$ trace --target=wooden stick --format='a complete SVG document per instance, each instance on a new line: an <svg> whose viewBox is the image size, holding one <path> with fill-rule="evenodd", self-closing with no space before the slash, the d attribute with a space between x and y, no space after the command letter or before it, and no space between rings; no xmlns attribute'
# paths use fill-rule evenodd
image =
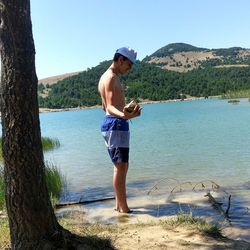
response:
<svg viewBox="0 0 250 250"><path fill-rule="evenodd" d="M231 194L229 197L229 201L228 205L229 204L226 212L225 213L221 206L221 204L217 202L213 196L212 196L210 192L209 192L204 196L207 197L208 197L210 202L212 203L213 207L214 207L224 216L226 220L230 223L228 216L229 216L228 214L229 212L230 204Z"/></svg>
<svg viewBox="0 0 250 250"><path fill-rule="evenodd" d="M228 217L229 215L229 211L231 204L231 195L229 195L228 200L228 205L227 209L225 213Z"/></svg>
<svg viewBox="0 0 250 250"><path fill-rule="evenodd" d="M98 199L94 200L90 200L82 201L81 200L74 202L68 202L57 204L55 204L55 208L60 208L62 207L75 205L86 204L97 202L106 201L115 199L115 197L107 197L105 198Z"/></svg>

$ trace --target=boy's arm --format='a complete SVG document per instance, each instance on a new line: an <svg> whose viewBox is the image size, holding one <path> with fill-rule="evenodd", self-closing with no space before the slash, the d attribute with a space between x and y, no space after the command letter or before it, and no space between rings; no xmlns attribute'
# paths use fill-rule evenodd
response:
<svg viewBox="0 0 250 250"><path fill-rule="evenodd" d="M136 117L140 115L140 107L137 105L132 112L129 112L125 110L127 109L123 109L123 112L116 108L115 98L114 97L116 90L116 80L115 76L113 76L109 78L105 85L105 90L106 104L106 108L109 114L113 115L120 118L126 119L130 119Z"/></svg>
<svg viewBox="0 0 250 250"><path fill-rule="evenodd" d="M102 108L106 113L106 110L103 100L102 101Z"/></svg>

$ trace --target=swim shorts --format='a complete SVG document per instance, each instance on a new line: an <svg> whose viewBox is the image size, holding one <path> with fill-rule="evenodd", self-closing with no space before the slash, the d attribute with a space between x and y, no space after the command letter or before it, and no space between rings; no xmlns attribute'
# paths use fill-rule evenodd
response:
<svg viewBox="0 0 250 250"><path fill-rule="evenodd" d="M120 118L115 117L111 115L106 115L103 120L101 127L101 131L103 136L111 159L114 164L123 162L124 163L128 163L129 157L129 138L130 140L129 124L127 120Z"/></svg>

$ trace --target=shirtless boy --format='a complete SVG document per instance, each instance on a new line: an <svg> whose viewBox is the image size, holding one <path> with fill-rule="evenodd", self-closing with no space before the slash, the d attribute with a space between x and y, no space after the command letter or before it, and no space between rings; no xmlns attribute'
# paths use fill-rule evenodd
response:
<svg viewBox="0 0 250 250"><path fill-rule="evenodd" d="M126 109L124 90L119 78L119 76L128 72L136 61L137 54L132 48L122 47L116 51L112 64L101 77L99 82L98 89L102 99L102 105L106 115L103 120L101 130L103 136L111 159L114 165L113 181L113 185L115 193L116 203L116 210L122 213L132 213L127 204L126 193L126 177L128 168L129 152L129 126L128 119L131 119L140 116L141 110L140 106L137 105L131 110Z"/></svg>

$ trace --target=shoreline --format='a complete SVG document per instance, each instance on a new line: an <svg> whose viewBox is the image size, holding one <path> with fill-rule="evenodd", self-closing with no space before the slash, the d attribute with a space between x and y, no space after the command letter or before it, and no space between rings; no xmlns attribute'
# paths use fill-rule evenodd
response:
<svg viewBox="0 0 250 250"><path fill-rule="evenodd" d="M237 207L242 207L242 203L238 204L233 201L231 205L229 220L226 219L213 205L205 195L210 190L198 190L194 192L186 191L173 193L171 196L166 194L154 195L128 196L128 202L130 207L133 211L133 213L129 215L120 214L114 211L114 200L109 199L109 200L63 207L58 209L56 213L60 217L74 214L81 215L83 224L116 225L124 226L130 224L142 224L152 222L156 223L170 218L179 214L191 214L196 218L200 218L212 224L216 224L223 230L223 235L232 239L236 240L238 239L250 242L250 237L247 229L249 226L249 217L247 214L242 216L242 209L237 209ZM222 199L224 194L217 193L217 191L210 192L217 202L225 203L223 209L225 209L226 200ZM248 206L250 203L244 205ZM243 218L239 219L241 215Z"/></svg>
<svg viewBox="0 0 250 250"><path fill-rule="evenodd" d="M44 108L39 108L39 113L48 113L57 112L72 111L85 110L90 109L94 109L101 108L101 105L97 105L89 107L85 106L87 107L83 107L67 108L58 109Z"/></svg>
<svg viewBox="0 0 250 250"><path fill-rule="evenodd" d="M146 100L141 101L138 103L144 105L149 104L167 103L175 102L190 101L202 100L205 99L210 99L219 98L219 96L212 96L207 98L203 97L190 97L183 99L162 100L158 101ZM73 111L84 110L102 108L102 106L100 105L95 105L93 106L86 106L82 107L66 108L59 109L43 108L39 108L39 113L59 112L69 111Z"/></svg>

